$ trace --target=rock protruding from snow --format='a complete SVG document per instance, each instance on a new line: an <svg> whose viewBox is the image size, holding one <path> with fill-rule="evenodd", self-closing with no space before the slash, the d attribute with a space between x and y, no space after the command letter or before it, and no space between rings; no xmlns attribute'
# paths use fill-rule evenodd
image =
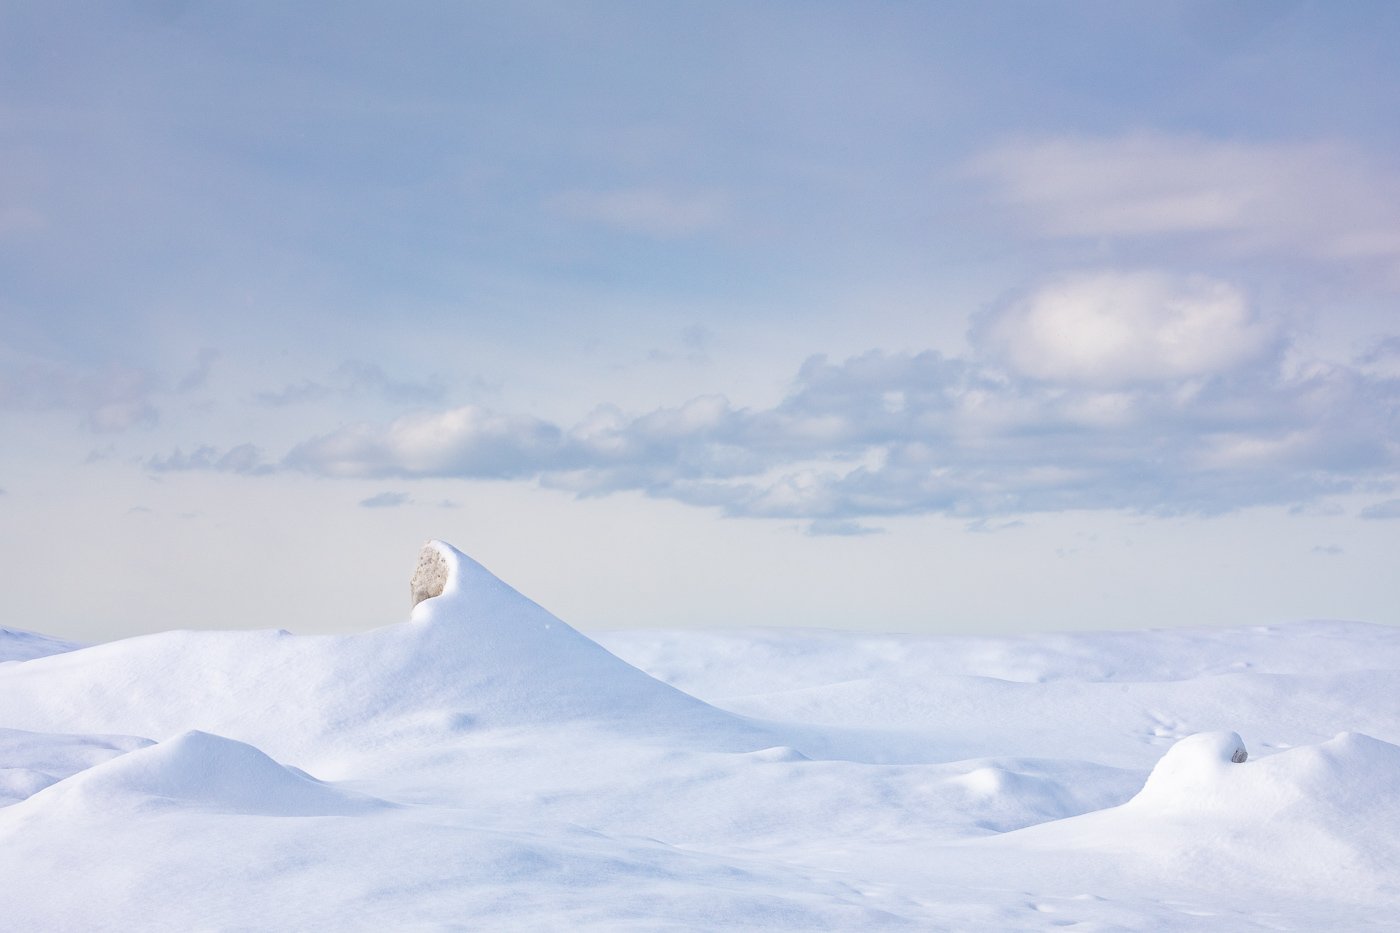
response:
<svg viewBox="0 0 1400 933"><path fill-rule="evenodd" d="M386 747L416 748L452 739L470 723L472 729L592 722L616 731L703 742L706 747L747 751L778 744L766 729L697 700L627 664L494 576L480 564L440 540L424 549L430 577L441 577L441 593L416 604L407 623L346 636L296 636L280 631L246 632L176 631L123 640L0 668L0 719L10 728L39 732L82 732L162 737L194 729L251 743L277 759L339 777L360 756L381 756Z"/></svg>
<svg viewBox="0 0 1400 933"><path fill-rule="evenodd" d="M1161 805L1196 805L1220 792L1222 773L1228 766L1246 761L1247 751L1239 734L1229 731L1199 733L1185 737L1174 744L1155 766L1137 800L1149 800Z"/></svg>
<svg viewBox="0 0 1400 933"><path fill-rule="evenodd" d="M450 569L447 557L436 541L430 541L421 548L417 567L410 582L411 598L411 606L415 607L425 600L442 594L449 579Z"/></svg>

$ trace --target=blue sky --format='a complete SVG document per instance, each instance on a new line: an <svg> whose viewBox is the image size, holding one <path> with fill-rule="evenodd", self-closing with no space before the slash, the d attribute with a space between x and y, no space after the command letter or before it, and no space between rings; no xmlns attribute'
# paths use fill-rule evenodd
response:
<svg viewBox="0 0 1400 933"><path fill-rule="evenodd" d="M0 15L0 579L11 624L94 640L177 626L352 630L399 619L416 548L428 536L449 539L568 620L584 625L786 624L969 631L1275 622L1318 615L1400 623L1393 556L1400 541L1400 121L1400 8L1388 3L504 4L319 5L148 3L10 5Z"/></svg>

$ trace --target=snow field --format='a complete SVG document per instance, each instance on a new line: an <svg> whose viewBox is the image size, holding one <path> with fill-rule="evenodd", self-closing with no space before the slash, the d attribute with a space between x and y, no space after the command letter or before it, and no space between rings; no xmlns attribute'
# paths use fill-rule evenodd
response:
<svg viewBox="0 0 1400 933"><path fill-rule="evenodd" d="M1319 622L1248 630L1112 633L993 639L772 630L749 632L612 632L586 638L439 541L450 574L443 593L416 606L409 621L359 635L300 637L281 632L171 632L86 648L0 629L0 914L21 929L1007 929L1386 928L1400 905L1400 632L1379 626Z"/></svg>

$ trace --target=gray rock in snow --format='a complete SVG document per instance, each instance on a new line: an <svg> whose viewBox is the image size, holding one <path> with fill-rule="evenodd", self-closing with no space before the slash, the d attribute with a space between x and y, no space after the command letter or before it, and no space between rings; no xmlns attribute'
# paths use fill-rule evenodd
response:
<svg viewBox="0 0 1400 933"><path fill-rule="evenodd" d="M449 569L445 556L430 542L420 550L419 561L410 583L412 606L442 593L448 578Z"/></svg>

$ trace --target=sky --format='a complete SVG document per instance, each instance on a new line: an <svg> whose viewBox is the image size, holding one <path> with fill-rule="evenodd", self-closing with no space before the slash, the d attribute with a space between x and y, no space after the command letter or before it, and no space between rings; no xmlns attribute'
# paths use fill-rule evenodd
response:
<svg viewBox="0 0 1400 933"><path fill-rule="evenodd" d="M1314 617L1400 622L1400 56L1400 6L1390 2L582 3L239 4L154 1L0 4L0 623L92 642L171 628L363 629L402 620L419 545L447 539L565 620L582 627L782 625L910 631L997 632L1275 623Z"/></svg>

